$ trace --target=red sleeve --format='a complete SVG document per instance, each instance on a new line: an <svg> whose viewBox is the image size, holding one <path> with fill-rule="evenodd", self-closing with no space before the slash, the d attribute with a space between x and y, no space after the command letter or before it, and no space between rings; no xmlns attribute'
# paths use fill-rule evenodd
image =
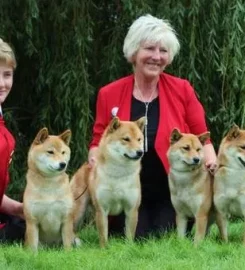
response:
<svg viewBox="0 0 245 270"><path fill-rule="evenodd" d="M101 88L98 94L96 106L96 115L95 122L93 128L92 140L89 147L90 149L94 147L98 146L100 139L104 131L108 124L110 119L109 119L107 111L107 103L105 90L104 92Z"/></svg>
<svg viewBox="0 0 245 270"><path fill-rule="evenodd" d="M194 90L188 81L185 82L186 96L187 94L186 103L186 109L185 107L186 113L186 121L191 133L198 134L199 134L206 131L207 129L205 118L205 113L203 107L199 101Z"/></svg>
<svg viewBox="0 0 245 270"><path fill-rule="evenodd" d="M1 117L0 120L0 206L1 204L2 198L8 183L9 179L9 174L8 170L11 159L15 145L15 141L13 137L10 132L9 132L5 126L4 122Z"/></svg>
<svg viewBox="0 0 245 270"><path fill-rule="evenodd" d="M185 82L185 86L187 93L186 114L186 121L191 133L198 135L207 131L207 128L205 116L205 112L202 105L198 99L195 92L193 88L188 81ZM207 141L207 143L209 142L211 141Z"/></svg>
<svg viewBox="0 0 245 270"><path fill-rule="evenodd" d="M6 146L6 141L4 137L0 134L0 172L0 206L1 204L2 198L6 188L8 181L8 166L9 154L7 150L8 150Z"/></svg>

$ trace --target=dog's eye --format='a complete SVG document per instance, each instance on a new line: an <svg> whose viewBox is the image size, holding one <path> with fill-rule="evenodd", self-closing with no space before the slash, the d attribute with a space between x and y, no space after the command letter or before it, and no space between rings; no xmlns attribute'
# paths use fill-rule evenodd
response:
<svg viewBox="0 0 245 270"><path fill-rule="evenodd" d="M197 148L196 150L198 153L201 149L202 148Z"/></svg>
<svg viewBox="0 0 245 270"><path fill-rule="evenodd" d="M130 140L130 138L128 137L124 137L123 140L127 142L131 141Z"/></svg>
<svg viewBox="0 0 245 270"><path fill-rule="evenodd" d="M138 138L139 143L142 139L140 138Z"/></svg>
<svg viewBox="0 0 245 270"><path fill-rule="evenodd" d="M245 145L243 145L239 147L242 149L245 150Z"/></svg>
<svg viewBox="0 0 245 270"><path fill-rule="evenodd" d="M66 154L65 153L65 151L62 151L62 155Z"/></svg>
<svg viewBox="0 0 245 270"><path fill-rule="evenodd" d="M54 154L54 151L50 150L48 151L47 152L47 153L52 154Z"/></svg>
<svg viewBox="0 0 245 270"><path fill-rule="evenodd" d="M190 150L190 146L187 146L183 147L184 150L189 151Z"/></svg>

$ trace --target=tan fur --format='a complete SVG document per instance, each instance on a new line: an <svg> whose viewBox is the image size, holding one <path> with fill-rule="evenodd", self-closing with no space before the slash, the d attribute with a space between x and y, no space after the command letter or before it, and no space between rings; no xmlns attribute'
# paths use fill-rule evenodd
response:
<svg viewBox="0 0 245 270"><path fill-rule="evenodd" d="M91 169L88 163L85 163L74 175L71 180L70 184L74 199L74 228L76 232L80 228L84 218L85 212L86 212L89 201L88 180Z"/></svg>
<svg viewBox="0 0 245 270"><path fill-rule="evenodd" d="M181 133L176 128L171 135L171 144L167 154L170 164L169 181L169 185L171 196L171 200L176 212L176 219L178 236L182 238L185 236L187 225L188 217L194 217L195 219L196 230L194 240L196 245L205 237L206 229L210 211L212 204L212 185L211 176L206 169L204 163L204 158L203 145L210 135L209 132L196 136L192 134L187 134Z"/></svg>
<svg viewBox="0 0 245 270"><path fill-rule="evenodd" d="M70 129L58 136L49 136L47 128L43 128L37 135L30 148L28 155L28 162L27 183L24 194L24 213L26 221L26 231L25 244L33 250L37 251L39 242L50 245L54 245L62 243L66 249L70 248L74 239L73 228L73 198L69 183L69 178L65 171L70 158L70 151L69 144L71 136Z"/></svg>
<svg viewBox="0 0 245 270"><path fill-rule="evenodd" d="M126 218L126 224L125 232L127 239L132 240L134 237L138 219L138 210L141 199L141 192L139 175L141 167L140 159L143 153L143 133L145 118L143 117L134 122L126 121L120 121L116 116L110 123L104 132L99 145L97 155L97 159L93 168L89 171L88 165L84 164L80 170L79 175L87 177L89 172L89 179L80 181L84 182L88 181L89 192L95 209L96 217L96 223L99 234L101 248L105 246L108 240L108 215L117 215L124 211Z"/></svg>
<svg viewBox="0 0 245 270"><path fill-rule="evenodd" d="M238 126L234 125L229 131L226 137L222 141L219 149L218 158L218 166L219 166L214 178L214 201L215 207L217 211L217 221L222 239L227 242L228 240L227 224L229 216L245 217L245 130L241 130ZM244 235L243 241L245 245L245 233Z"/></svg>

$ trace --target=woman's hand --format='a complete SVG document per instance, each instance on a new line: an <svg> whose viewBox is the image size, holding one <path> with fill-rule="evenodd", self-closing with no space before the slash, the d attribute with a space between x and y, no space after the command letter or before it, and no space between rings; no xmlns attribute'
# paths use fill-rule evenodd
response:
<svg viewBox="0 0 245 270"><path fill-rule="evenodd" d="M205 165L206 165L206 167L210 173L214 175L218 167L216 161L215 161L209 160L211 161L207 161Z"/></svg>
<svg viewBox="0 0 245 270"><path fill-rule="evenodd" d="M88 162L91 168L93 167L96 161L97 155L97 153L98 147L92 147L94 148L90 149L88 156Z"/></svg>
<svg viewBox="0 0 245 270"><path fill-rule="evenodd" d="M212 144L208 144L204 145L204 151L205 161L205 165L209 172L214 175L218 167L217 164L217 157L214 149Z"/></svg>
<svg viewBox="0 0 245 270"><path fill-rule="evenodd" d="M17 201L10 198L6 195L4 195L2 201L1 207L0 208L2 212L10 215L17 216L23 219L24 219L23 207L23 203Z"/></svg>

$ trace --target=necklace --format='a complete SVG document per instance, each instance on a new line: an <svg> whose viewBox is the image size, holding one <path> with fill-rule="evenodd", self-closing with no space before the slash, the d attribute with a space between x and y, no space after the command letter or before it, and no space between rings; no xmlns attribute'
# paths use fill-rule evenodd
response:
<svg viewBox="0 0 245 270"><path fill-rule="evenodd" d="M150 97L149 97L148 101L145 101L145 100L140 89L136 80L136 77L135 80L135 85L137 89L139 94L142 101L145 105L145 118L144 135L144 152L148 152L148 137L147 139L148 135L147 133L148 119L148 111L149 105L152 100L152 98L156 90L156 88L154 88L152 92Z"/></svg>

